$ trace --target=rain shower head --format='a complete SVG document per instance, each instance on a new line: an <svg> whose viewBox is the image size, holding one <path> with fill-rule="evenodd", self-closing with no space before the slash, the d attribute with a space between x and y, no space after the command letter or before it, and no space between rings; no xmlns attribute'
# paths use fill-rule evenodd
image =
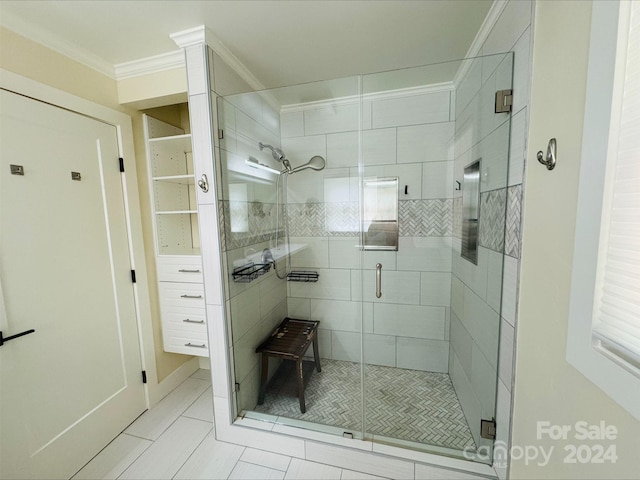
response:
<svg viewBox="0 0 640 480"><path fill-rule="evenodd" d="M322 156L316 155L311 158L307 163L299 166L292 169L289 173L295 173L307 169L311 169L319 171L324 169L326 164L325 160Z"/></svg>

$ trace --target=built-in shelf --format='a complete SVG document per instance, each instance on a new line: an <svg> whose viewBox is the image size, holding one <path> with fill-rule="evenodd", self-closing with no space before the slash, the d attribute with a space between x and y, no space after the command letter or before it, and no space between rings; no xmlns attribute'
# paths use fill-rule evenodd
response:
<svg viewBox="0 0 640 480"><path fill-rule="evenodd" d="M174 183L182 185L195 185L195 178L193 174L185 174L183 175L172 175L168 176L152 177L152 181Z"/></svg>
<svg viewBox="0 0 640 480"><path fill-rule="evenodd" d="M206 326L206 309L204 301L203 270L200 253L199 230L192 156L191 135L176 127L148 116L144 115L148 167L156 253L156 261L164 350L168 352L202 356L209 356Z"/></svg>
<svg viewBox="0 0 640 480"><path fill-rule="evenodd" d="M197 214L197 210L179 210L175 211L156 211L155 214L158 215L172 215L193 214Z"/></svg>
<svg viewBox="0 0 640 480"><path fill-rule="evenodd" d="M184 152L191 152L192 149L191 144L191 134L179 134L177 135L171 135L153 138L148 138L149 145L157 145L170 144L170 148L180 150Z"/></svg>
<svg viewBox="0 0 640 480"><path fill-rule="evenodd" d="M201 254L200 248L190 248L190 249L178 247L174 248L166 247L162 249L162 254L159 255L159 257L169 257L192 256L200 256Z"/></svg>

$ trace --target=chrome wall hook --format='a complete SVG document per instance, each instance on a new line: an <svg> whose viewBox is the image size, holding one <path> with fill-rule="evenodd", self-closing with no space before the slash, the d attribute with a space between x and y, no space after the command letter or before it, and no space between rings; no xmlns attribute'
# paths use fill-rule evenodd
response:
<svg viewBox="0 0 640 480"><path fill-rule="evenodd" d="M206 174L203 174L199 180L197 182L198 185L205 194L209 191L209 187L208 180Z"/></svg>
<svg viewBox="0 0 640 480"><path fill-rule="evenodd" d="M542 151L538 151L537 156L538 161L542 164L546 166L548 170L552 170L555 168L557 157L557 146L555 138L551 138L549 142L547 150L546 159Z"/></svg>

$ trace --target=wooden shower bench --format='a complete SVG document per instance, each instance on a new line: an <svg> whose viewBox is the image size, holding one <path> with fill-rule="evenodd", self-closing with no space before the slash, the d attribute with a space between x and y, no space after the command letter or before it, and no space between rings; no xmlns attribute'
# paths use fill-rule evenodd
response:
<svg viewBox="0 0 640 480"><path fill-rule="evenodd" d="M259 405L264 404L265 392L297 396L299 400L301 413L305 413L306 409L305 404L304 391L313 371L314 365L319 373L321 369L319 355L317 332L319 321L294 319L287 316L272 334L256 349L256 353L262 353L261 379L258 400ZM268 384L269 357L276 357L284 360L276 373ZM304 362L302 358L312 343L315 362Z"/></svg>

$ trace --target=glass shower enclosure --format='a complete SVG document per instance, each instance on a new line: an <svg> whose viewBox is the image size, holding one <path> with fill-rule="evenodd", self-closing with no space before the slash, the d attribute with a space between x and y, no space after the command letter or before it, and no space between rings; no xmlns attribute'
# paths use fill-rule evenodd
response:
<svg viewBox="0 0 640 480"><path fill-rule="evenodd" d="M507 53L407 69L218 97L218 126L222 133L218 162L220 227L225 266L225 292L236 389L236 415L274 424L273 430L291 426L490 463L496 396L509 151L510 113L496 113L496 92L512 89L512 53ZM300 375L292 365L295 355L262 355L255 350L267 339L293 335L287 327L277 328L286 319L318 321L317 329L304 329L297 354L309 364ZM298 399L304 390L305 413Z"/></svg>

